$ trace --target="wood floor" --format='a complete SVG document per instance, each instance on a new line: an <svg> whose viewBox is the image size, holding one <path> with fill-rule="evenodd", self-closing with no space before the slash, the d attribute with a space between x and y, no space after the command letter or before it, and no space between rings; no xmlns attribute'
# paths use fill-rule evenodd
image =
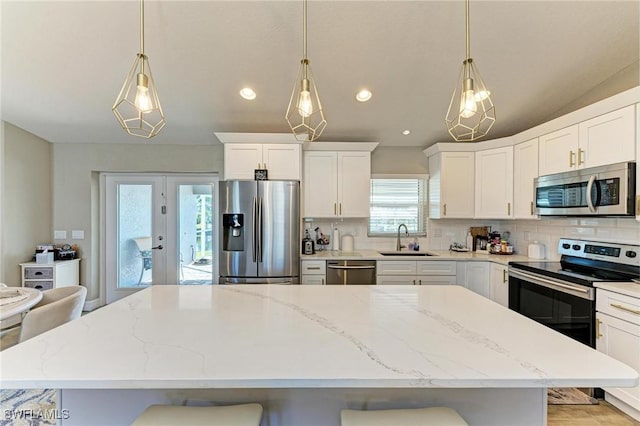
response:
<svg viewBox="0 0 640 426"><path fill-rule="evenodd" d="M640 422L636 421L632 418L626 415L602 399L598 405L548 405L548 426L640 426Z"/></svg>

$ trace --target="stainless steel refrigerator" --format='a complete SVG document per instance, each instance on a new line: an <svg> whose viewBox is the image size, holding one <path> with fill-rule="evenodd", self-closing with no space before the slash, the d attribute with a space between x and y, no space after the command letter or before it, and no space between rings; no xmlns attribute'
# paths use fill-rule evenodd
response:
<svg viewBox="0 0 640 426"><path fill-rule="evenodd" d="M300 221L299 212L299 181L221 181L219 190L220 220L220 284L243 284L264 283L299 284L299 279Z"/></svg>

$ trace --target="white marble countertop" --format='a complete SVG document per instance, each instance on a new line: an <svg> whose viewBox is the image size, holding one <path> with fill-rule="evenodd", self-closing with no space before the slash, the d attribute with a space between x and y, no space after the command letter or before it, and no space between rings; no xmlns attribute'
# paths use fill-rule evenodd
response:
<svg viewBox="0 0 640 426"><path fill-rule="evenodd" d="M597 288L600 288L622 294L632 297L640 298L640 284L633 282L597 282L593 285Z"/></svg>
<svg viewBox="0 0 640 426"><path fill-rule="evenodd" d="M422 256L418 255L414 256L407 255L399 256L383 256L379 251L369 250L359 250L351 252L339 251L321 251L311 255L302 255L300 260L404 260L417 260L436 261L440 260L473 261L488 261L505 265L513 261L535 261L525 256L516 254L512 255L502 255L488 254L484 252L455 252L447 250L432 250L428 249L420 252L430 253L433 256Z"/></svg>
<svg viewBox="0 0 640 426"><path fill-rule="evenodd" d="M635 386L638 374L631 368L459 286L335 286L229 285L225 286L154 286L93 312L67 324L0 352L0 388L117 389L253 388L368 387L403 388L535 388L554 387Z"/></svg>

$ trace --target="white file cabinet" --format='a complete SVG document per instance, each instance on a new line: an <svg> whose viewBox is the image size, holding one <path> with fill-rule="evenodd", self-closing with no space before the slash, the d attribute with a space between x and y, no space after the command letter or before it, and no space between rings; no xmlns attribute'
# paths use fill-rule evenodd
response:
<svg viewBox="0 0 640 426"><path fill-rule="evenodd" d="M57 261L47 264L43 264L31 262L20 264L22 271L22 286L44 290L69 286L79 285L79 264L81 259L74 259L72 260Z"/></svg>

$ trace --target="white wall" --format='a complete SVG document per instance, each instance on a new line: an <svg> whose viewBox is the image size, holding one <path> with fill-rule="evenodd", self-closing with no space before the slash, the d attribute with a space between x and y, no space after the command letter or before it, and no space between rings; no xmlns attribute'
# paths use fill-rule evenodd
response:
<svg viewBox="0 0 640 426"><path fill-rule="evenodd" d="M52 238L51 213L52 209L51 164L51 146L47 141L8 123L4 123L3 177L3 194L2 213L3 217L2 256L0 260L3 264L4 273L2 280L8 285L19 286L21 283L19 263L31 261L36 244L51 242Z"/></svg>
<svg viewBox="0 0 640 426"><path fill-rule="evenodd" d="M394 174L398 173L415 174L426 174L428 169L428 159L423 153L423 147L378 147L372 152L371 159L371 170L372 174Z"/></svg>
<svg viewBox="0 0 640 426"><path fill-rule="evenodd" d="M67 240L68 244L78 244L82 259L81 266L81 283L89 289L87 300L97 299L99 295L99 229L100 219L99 214L98 177L100 172L218 172L222 175L223 167L223 148L221 144L211 145L158 145L150 141L146 144L53 144L53 161L55 165L52 176L53 192L53 227L57 230L66 230L69 237L72 230L85 230L85 240Z"/></svg>

